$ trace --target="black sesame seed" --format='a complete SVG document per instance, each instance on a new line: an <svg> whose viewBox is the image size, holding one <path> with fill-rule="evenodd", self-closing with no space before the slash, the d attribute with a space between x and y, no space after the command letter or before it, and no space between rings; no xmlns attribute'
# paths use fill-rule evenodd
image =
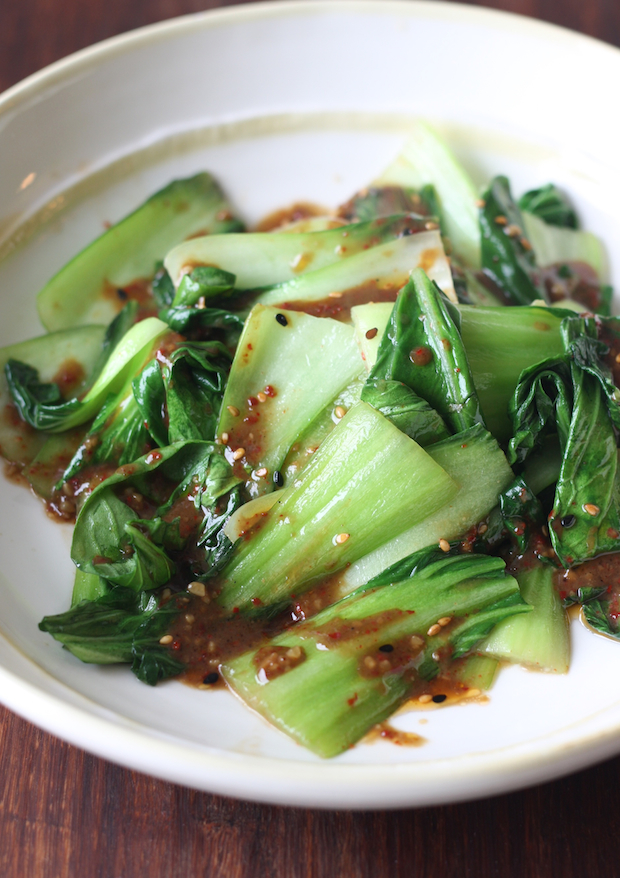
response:
<svg viewBox="0 0 620 878"><path fill-rule="evenodd" d="M384 653L391 653L394 649L393 645L389 644L385 644L379 647L379 651L383 652Z"/></svg>
<svg viewBox="0 0 620 878"><path fill-rule="evenodd" d="M275 318L278 323L283 326L287 326L288 325L288 321L285 315L281 313L278 313Z"/></svg>
<svg viewBox="0 0 620 878"><path fill-rule="evenodd" d="M117 294L118 298L122 301L126 301L128 299L128 295L126 291L122 288L118 288L117 290Z"/></svg>
<svg viewBox="0 0 620 878"><path fill-rule="evenodd" d="M278 487L282 487L284 483L284 480L281 472L277 470L273 472L273 480L274 484Z"/></svg>
<svg viewBox="0 0 620 878"><path fill-rule="evenodd" d="M561 519L561 525L565 528L571 528L576 522L576 516L571 514L566 516Z"/></svg>
<svg viewBox="0 0 620 878"><path fill-rule="evenodd" d="M203 678L203 684L207 685L211 685L217 683L219 679L219 674L216 672L212 672L208 674Z"/></svg>
<svg viewBox="0 0 620 878"><path fill-rule="evenodd" d="M444 694L438 694L434 696L433 695L432 701L435 703L439 703L437 704L444 702L447 698L448 697Z"/></svg>

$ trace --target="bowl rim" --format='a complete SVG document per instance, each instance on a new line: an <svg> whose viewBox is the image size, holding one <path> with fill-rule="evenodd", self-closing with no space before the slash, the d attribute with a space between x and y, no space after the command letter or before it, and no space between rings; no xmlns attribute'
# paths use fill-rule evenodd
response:
<svg viewBox="0 0 620 878"><path fill-rule="evenodd" d="M5 636L1 638L22 667L34 669L35 683L0 663L3 703L40 727L103 758L151 774L155 756L161 767L156 776L216 793L278 804L331 808L390 808L431 805L482 797L520 788L587 766L620 750L620 710L615 724L597 728L596 714L583 722L592 727L574 745L556 732L543 747L540 737L533 753L494 751L420 763L396 762L392 764L342 764L276 760L268 756L223 752L215 747L186 745L183 759L178 753L178 742L122 716L120 724L45 690L36 678L45 679L45 670ZM620 58L620 49L599 40L563 27L509 12L451 2L396 0L273 0L203 11L150 24L104 40L66 56L10 87L0 97L0 115L17 109L47 89L57 87L75 75L144 44L156 42L200 28L211 28L251 20L322 14L381 14L472 24L491 24L496 28L536 35L573 45L586 45ZM370 805L367 790L372 783L382 784L388 776L391 788ZM248 768L255 778L263 778L259 789L249 790L246 780ZM53 676L57 689L67 689L86 705L87 699ZM339 797L333 793L346 784L346 792ZM325 801L325 788L329 789L333 802ZM209 771L209 784L203 782L204 771Z"/></svg>

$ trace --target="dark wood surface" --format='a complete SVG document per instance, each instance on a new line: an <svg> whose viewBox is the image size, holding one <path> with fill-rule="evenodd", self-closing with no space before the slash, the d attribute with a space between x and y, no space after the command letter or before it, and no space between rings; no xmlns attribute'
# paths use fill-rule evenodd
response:
<svg viewBox="0 0 620 878"><path fill-rule="evenodd" d="M256 805L200 793L134 773L91 756L44 733L0 707L0 875L4 878L143 878L212 876L216 878L315 878L374 878L378 876L426 878L507 878L587 878L620 876L617 838L620 827L620 757L570 777L522 792L466 804L395 812L324 812ZM199 0L4 0L0 4L0 91L55 60L102 39L151 22L232 3ZM560 24L620 46L620 1L616 0L496 0L479 4L522 14ZM614 112L615 94L611 84L600 85L610 89L610 111Z"/></svg>

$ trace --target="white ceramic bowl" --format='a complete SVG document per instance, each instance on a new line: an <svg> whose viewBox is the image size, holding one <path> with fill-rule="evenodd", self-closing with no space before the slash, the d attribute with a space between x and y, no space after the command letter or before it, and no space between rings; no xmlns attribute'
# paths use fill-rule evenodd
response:
<svg viewBox="0 0 620 878"><path fill-rule="evenodd" d="M421 116L436 122L480 183L499 171L509 174L517 191L551 180L570 190L587 226L606 238L614 277L618 277L620 185L617 158L620 123L608 100L620 81L620 52L590 39L522 18L447 3L389 2L302 2L244 6L172 21L117 38L62 61L10 90L0 100L0 251L0 345L39 333L34 295L47 278L93 237L170 179L206 168L215 173L249 221L298 198L334 206L377 174L397 152L411 118ZM319 760L264 724L226 692L198 692L170 682L153 690L137 682L126 669L84 666L37 629L39 618L68 606L72 580L68 528L52 523L25 489L3 481L0 502L1 597L0 698L15 711L63 738L124 765L209 791L279 803L327 807L368 808L431 804L490 794L537 782L573 770L620 751L620 646L573 626L573 663L567 678L528 674L515 667L502 674L487 703L400 715L394 723L426 737L426 745L408 749L381 742L361 745L329 763Z"/></svg>

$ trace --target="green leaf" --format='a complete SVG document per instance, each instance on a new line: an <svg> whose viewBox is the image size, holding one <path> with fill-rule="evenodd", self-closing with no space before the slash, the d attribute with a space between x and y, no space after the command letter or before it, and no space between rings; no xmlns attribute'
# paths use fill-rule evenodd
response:
<svg viewBox="0 0 620 878"><path fill-rule="evenodd" d="M530 305L535 299L547 301L547 294L534 258L533 250L524 243L524 222L518 207L512 197L507 177L498 176L492 182L489 188L483 195L484 206L480 211L480 227L482 236L481 249L483 270L503 293L508 303L515 305Z"/></svg>
<svg viewBox="0 0 620 878"><path fill-rule="evenodd" d="M578 229L579 225L576 214L566 198L554 184L550 183L538 188L527 191L519 200L518 205L521 210L530 212L550 225L567 228Z"/></svg>

